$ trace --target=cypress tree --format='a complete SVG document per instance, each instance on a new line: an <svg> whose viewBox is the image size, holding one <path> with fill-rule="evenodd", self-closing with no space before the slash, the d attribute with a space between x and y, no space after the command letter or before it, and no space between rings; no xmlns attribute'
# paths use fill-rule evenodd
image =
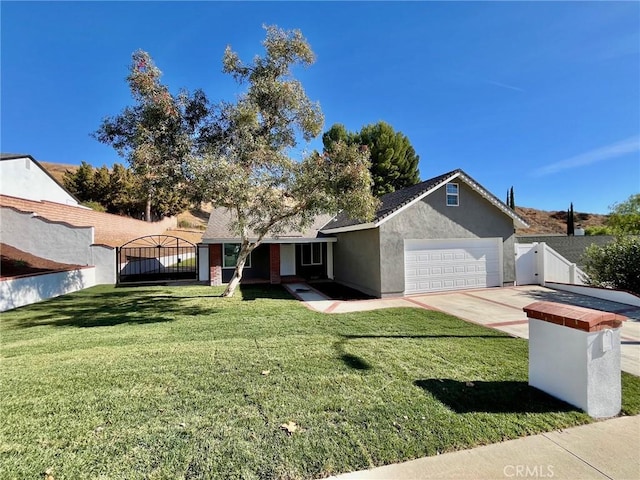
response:
<svg viewBox="0 0 640 480"><path fill-rule="evenodd" d="M574 214L573 205L571 201L570 208L567 213L567 235L569 236L573 236L575 231L574 222Z"/></svg>
<svg viewBox="0 0 640 480"><path fill-rule="evenodd" d="M514 190L513 185L510 190L509 203L510 208L513 210L515 210L515 209Z"/></svg>

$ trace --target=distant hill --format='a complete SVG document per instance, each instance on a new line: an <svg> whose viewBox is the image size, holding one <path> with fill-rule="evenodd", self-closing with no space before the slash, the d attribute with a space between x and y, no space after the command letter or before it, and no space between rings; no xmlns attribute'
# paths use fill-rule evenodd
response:
<svg viewBox="0 0 640 480"><path fill-rule="evenodd" d="M68 170L74 173L79 167L78 165L74 165L62 164L46 162L39 162L60 184L64 184L63 179L65 172Z"/></svg>
<svg viewBox="0 0 640 480"><path fill-rule="evenodd" d="M517 229L517 234L566 234L567 211L547 211L524 207L516 207L516 212L531 226L526 229ZM202 205L202 209L193 209L178 215L178 222L188 228L205 229L211 205ZM605 224L608 215L574 212L575 223L584 227L591 226L599 226ZM80 166L43 162L39 162L47 171L62 184L64 174L67 170L74 172Z"/></svg>
<svg viewBox="0 0 640 480"><path fill-rule="evenodd" d="M566 234L567 211L547 211L524 207L516 207L516 211L531 227L524 229L517 229L517 234ZM609 215L585 213L574 211L574 223L583 227L599 226L604 225Z"/></svg>

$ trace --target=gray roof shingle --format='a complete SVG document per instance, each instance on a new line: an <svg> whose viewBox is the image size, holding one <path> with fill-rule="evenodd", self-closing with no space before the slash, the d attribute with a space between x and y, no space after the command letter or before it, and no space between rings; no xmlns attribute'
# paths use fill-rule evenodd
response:
<svg viewBox="0 0 640 480"><path fill-rule="evenodd" d="M230 229L230 224L234 218L232 212L225 208L214 208L210 214L209 221L202 240L205 244L213 241L220 240L239 239L238 235ZM312 225L304 230L288 230L276 235L271 235L264 240L269 241L267 240L293 238L291 239L314 238L318 238L320 229L332 218L332 215L325 214L317 217ZM255 238L258 236L253 232L249 232L249 238Z"/></svg>
<svg viewBox="0 0 640 480"><path fill-rule="evenodd" d="M461 171L460 168L438 176L409 187L386 194L380 197L380 205L376 213L374 223L383 219L387 216L405 205L432 188ZM348 217L345 213L340 213L322 229L332 229L346 227L356 225L363 223L362 221Z"/></svg>

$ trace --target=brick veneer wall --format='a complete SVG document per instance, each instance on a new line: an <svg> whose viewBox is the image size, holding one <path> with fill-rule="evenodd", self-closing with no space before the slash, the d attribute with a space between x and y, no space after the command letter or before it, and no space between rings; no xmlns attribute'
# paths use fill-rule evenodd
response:
<svg viewBox="0 0 640 480"><path fill-rule="evenodd" d="M4 195L0 195L0 206L9 206L26 213L34 212L39 216L55 222L64 222L73 226L84 227L94 227L94 243L115 246L119 246L128 241L142 236L163 234L167 229L176 227L176 217L170 217L158 222L148 222L96 211L89 209L46 201L32 201Z"/></svg>
<svg viewBox="0 0 640 480"><path fill-rule="evenodd" d="M218 286L222 285L222 244L213 244L209 246L209 252L210 286Z"/></svg>
<svg viewBox="0 0 640 480"><path fill-rule="evenodd" d="M280 244L270 244L270 284L281 284L280 265Z"/></svg>

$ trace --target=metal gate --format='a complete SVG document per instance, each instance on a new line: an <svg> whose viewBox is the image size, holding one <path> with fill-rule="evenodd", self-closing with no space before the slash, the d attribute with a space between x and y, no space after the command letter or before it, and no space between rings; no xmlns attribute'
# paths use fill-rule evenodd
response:
<svg viewBox="0 0 640 480"><path fill-rule="evenodd" d="M126 283L149 282L173 280L198 280L198 249L194 244L178 237L162 235L152 235L135 239L117 248L116 264L118 275L118 284Z"/></svg>

